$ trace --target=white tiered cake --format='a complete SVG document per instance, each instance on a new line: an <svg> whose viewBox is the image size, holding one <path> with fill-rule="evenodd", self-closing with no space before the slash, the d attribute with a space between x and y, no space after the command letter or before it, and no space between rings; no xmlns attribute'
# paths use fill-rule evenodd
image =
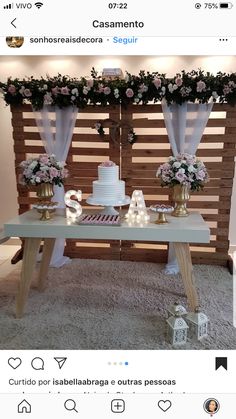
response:
<svg viewBox="0 0 236 419"><path fill-rule="evenodd" d="M119 204L119 202L123 202L125 198L125 182L119 179L119 167L114 163L110 161L107 161L98 166L98 180L93 181L93 200L99 202L103 205L110 205Z"/></svg>

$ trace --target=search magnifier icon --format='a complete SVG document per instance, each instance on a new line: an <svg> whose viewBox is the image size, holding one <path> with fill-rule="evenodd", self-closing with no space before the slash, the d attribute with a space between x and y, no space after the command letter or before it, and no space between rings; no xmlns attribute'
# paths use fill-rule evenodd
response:
<svg viewBox="0 0 236 419"><path fill-rule="evenodd" d="M72 399L67 399L64 404L65 409L69 411L75 411L77 414L78 412L76 409L76 402Z"/></svg>

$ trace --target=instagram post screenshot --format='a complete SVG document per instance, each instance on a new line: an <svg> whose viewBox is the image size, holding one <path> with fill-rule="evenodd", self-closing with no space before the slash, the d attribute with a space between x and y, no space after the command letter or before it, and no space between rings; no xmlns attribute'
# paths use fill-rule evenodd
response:
<svg viewBox="0 0 236 419"><path fill-rule="evenodd" d="M236 2L173 1L121 2L57 2L50 0L39 2L9 2L1 0L0 5L0 384L0 416L5 419L55 417L62 419L73 417L110 419L114 417L187 419L216 418L228 419L234 416L236 367L236 177L235 172L236 150Z"/></svg>

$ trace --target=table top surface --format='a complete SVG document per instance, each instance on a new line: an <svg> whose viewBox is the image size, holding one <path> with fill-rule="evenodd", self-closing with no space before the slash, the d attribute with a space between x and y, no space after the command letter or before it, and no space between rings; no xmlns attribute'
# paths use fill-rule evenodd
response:
<svg viewBox="0 0 236 419"><path fill-rule="evenodd" d="M136 224L129 225L124 217L127 212L126 210L119 211L122 218L121 226L106 226L80 225L76 223L72 223L65 217L65 210L57 210L50 221L39 221L40 215L36 210L30 210L4 224L4 232L7 237L15 237L64 238L98 239L111 240L125 240L177 242L196 243L208 243L210 240L210 231L207 224L198 212L191 212L189 216L180 218L167 215L168 224L160 225L154 223L158 215L149 211L150 219L148 223L141 227ZM99 213L95 209L89 210L85 209L83 213L90 214Z"/></svg>

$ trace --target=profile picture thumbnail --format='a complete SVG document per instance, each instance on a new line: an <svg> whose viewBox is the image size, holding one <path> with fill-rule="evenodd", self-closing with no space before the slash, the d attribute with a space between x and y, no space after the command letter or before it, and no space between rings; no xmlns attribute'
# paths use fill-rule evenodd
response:
<svg viewBox="0 0 236 419"><path fill-rule="evenodd" d="M218 412L220 407L220 405L218 401L216 399L212 398L213 399L207 399L204 403L204 408L205 412L211 415L212 416Z"/></svg>
<svg viewBox="0 0 236 419"><path fill-rule="evenodd" d="M8 46L8 47L13 48L19 48L23 45L24 41L24 37L14 36L16 37L12 36L13 37L8 36L7 38L6 36L6 42Z"/></svg>

